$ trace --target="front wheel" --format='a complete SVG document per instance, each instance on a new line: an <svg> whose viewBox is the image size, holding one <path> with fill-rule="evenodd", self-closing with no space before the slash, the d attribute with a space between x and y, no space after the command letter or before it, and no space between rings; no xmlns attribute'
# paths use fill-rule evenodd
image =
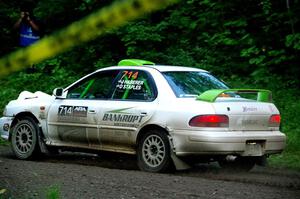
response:
<svg viewBox="0 0 300 199"><path fill-rule="evenodd" d="M11 141L12 149L17 158L22 159L29 159L36 155L40 152L38 144L38 127L34 120L30 118L26 117L17 122L17 123L12 130Z"/></svg>
<svg viewBox="0 0 300 199"><path fill-rule="evenodd" d="M172 163L170 152L170 145L169 140L165 132L158 130L150 130L142 136L140 140L138 142L137 154L138 158L138 165L141 170L151 172L166 172L171 167Z"/></svg>

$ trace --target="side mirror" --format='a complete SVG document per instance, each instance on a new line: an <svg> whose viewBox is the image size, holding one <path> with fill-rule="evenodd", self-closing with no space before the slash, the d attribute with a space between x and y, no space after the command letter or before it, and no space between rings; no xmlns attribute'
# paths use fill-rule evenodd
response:
<svg viewBox="0 0 300 199"><path fill-rule="evenodd" d="M63 96L63 88L55 88L53 91L53 95L58 98L62 98Z"/></svg>

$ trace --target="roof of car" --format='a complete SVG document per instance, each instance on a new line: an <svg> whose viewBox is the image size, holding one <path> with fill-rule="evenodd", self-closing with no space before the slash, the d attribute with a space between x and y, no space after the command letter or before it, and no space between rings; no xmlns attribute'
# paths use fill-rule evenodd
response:
<svg viewBox="0 0 300 199"><path fill-rule="evenodd" d="M149 67L154 68L159 71L161 72L176 71L195 71L208 72L202 69L190 67L180 66L176 66L160 65L149 65Z"/></svg>
<svg viewBox="0 0 300 199"><path fill-rule="evenodd" d="M207 71L202 69L190 67L181 66L177 66L161 65L145 65L141 66L115 66L104 68L101 69L114 69L131 68L135 68L133 69L140 68L152 68L157 70L161 72L179 71L194 71L205 72L209 72ZM100 68L99 70L101 70Z"/></svg>

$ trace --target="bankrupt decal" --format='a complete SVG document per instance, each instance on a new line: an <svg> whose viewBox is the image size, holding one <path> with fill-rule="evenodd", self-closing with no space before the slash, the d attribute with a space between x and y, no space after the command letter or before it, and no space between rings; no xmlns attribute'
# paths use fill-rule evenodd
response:
<svg viewBox="0 0 300 199"><path fill-rule="evenodd" d="M104 113L102 120L103 121L114 122L115 127L116 126L133 127L137 127L139 123L141 123L143 119L146 116L142 115L138 115L133 113L125 112L125 111L130 109L134 107L129 107L131 108L126 108L114 110Z"/></svg>
<svg viewBox="0 0 300 199"><path fill-rule="evenodd" d="M120 122L135 123L140 123L142 120L144 116L140 115L133 115L121 114L105 113L102 119L104 121Z"/></svg>

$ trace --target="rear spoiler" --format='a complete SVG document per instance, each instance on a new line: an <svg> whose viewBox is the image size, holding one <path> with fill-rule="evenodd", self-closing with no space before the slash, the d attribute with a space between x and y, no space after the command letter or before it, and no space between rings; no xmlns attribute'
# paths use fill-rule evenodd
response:
<svg viewBox="0 0 300 199"><path fill-rule="evenodd" d="M197 95L197 100L199 100L209 102L215 102L216 99L223 93L229 92L242 93L257 93L257 98L256 100L260 102L272 102L272 92L268 90L260 89L214 89L206 91L198 96Z"/></svg>

